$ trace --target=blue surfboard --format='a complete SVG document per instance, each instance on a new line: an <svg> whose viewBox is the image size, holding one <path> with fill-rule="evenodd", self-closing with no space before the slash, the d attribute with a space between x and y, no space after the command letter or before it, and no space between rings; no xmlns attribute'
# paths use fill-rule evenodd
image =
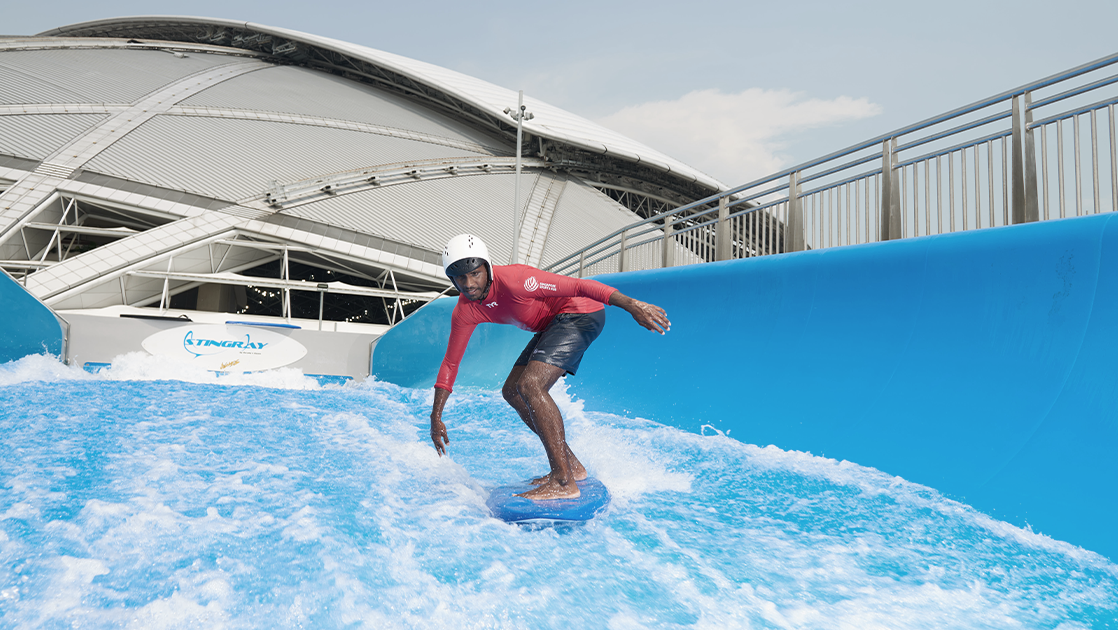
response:
<svg viewBox="0 0 1118 630"><path fill-rule="evenodd" d="M596 479L589 477L585 480L576 482L580 491L580 497L573 499L532 500L514 495L528 491L534 487L528 482L498 487L492 491L486 503L494 517L509 523L576 523L589 521L606 508L610 501L610 494L604 485Z"/></svg>

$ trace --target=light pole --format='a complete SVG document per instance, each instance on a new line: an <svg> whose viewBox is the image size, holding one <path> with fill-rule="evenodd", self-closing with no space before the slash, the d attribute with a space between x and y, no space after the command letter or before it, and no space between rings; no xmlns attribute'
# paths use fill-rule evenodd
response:
<svg viewBox="0 0 1118 630"><path fill-rule="evenodd" d="M519 93L519 101L516 109L505 107L504 113L511 116L517 123L516 154L515 170L516 174L515 181L515 192L513 214L513 240L511 260L511 264L518 264L520 232L520 190L521 168L522 132L523 121L533 119L534 115L526 110L523 100L523 93L522 89Z"/></svg>

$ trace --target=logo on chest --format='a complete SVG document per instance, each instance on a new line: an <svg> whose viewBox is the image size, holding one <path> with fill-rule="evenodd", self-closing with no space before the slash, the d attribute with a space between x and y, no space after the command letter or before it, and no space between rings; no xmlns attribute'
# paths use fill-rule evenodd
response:
<svg viewBox="0 0 1118 630"><path fill-rule="evenodd" d="M493 308L497 306L498 306L498 302L494 301L493 302L487 303L484 305L488 308Z"/></svg>
<svg viewBox="0 0 1118 630"><path fill-rule="evenodd" d="M552 291L557 291L557 286L554 284L538 282L534 275L525 280L524 285L525 290L529 292L533 292L540 288Z"/></svg>

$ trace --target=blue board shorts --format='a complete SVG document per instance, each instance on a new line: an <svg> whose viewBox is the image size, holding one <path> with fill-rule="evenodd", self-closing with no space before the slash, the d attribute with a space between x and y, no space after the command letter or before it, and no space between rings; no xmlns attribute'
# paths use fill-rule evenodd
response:
<svg viewBox="0 0 1118 630"><path fill-rule="evenodd" d="M529 361L538 361L561 368L571 375L575 375L585 351L603 330L605 322L605 309L590 313L561 313L555 316L544 331L534 335L513 366L526 366Z"/></svg>

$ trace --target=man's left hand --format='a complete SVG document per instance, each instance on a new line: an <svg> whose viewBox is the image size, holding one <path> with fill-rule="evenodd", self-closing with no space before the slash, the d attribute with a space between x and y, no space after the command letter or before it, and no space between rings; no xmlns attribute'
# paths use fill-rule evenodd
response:
<svg viewBox="0 0 1118 630"><path fill-rule="evenodd" d="M609 303L622 308L629 312L637 323L651 331L665 334L670 328L670 322L664 310L658 306L630 298L619 291L615 291L610 297Z"/></svg>

